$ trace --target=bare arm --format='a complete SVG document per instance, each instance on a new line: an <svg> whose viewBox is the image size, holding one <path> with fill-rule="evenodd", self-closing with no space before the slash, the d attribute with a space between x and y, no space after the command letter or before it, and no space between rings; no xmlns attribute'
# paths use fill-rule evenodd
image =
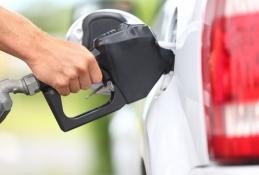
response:
<svg viewBox="0 0 259 175"><path fill-rule="evenodd" d="M38 79L48 84L59 91L60 94L67 95L71 92L77 92L81 89L85 89L94 83L99 83L102 79L102 75L99 67L93 55L84 47L80 45L63 40L55 38L43 32L25 18L13 12L8 11L0 6L0 50L20 58L28 64L32 71Z"/></svg>

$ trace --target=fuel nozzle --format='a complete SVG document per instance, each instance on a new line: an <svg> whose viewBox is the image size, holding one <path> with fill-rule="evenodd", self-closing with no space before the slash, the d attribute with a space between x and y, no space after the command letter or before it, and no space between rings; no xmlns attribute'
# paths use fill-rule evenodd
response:
<svg viewBox="0 0 259 175"><path fill-rule="evenodd" d="M3 121L11 110L12 106L12 100L10 96L10 93L14 93L14 94L18 93L22 93L26 95L30 95L30 96L34 95L40 91L40 88L37 80L34 76L33 74L29 74L21 79L22 80L10 80L8 79L0 81L0 123Z"/></svg>

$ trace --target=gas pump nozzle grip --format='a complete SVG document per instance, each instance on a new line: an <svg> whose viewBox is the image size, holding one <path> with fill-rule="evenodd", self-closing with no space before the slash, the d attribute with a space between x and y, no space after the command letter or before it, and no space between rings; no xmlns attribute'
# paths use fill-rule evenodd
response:
<svg viewBox="0 0 259 175"><path fill-rule="evenodd" d="M65 132L97 119L115 111L119 109L126 104L122 94L121 94L119 89L115 86L114 85L114 90L111 94L110 100L106 104L102 106L86 112L77 116L72 118L67 116L64 112L62 104L61 98L57 91L51 88L47 89L46 88L43 92L44 96L56 119L61 129Z"/></svg>
<svg viewBox="0 0 259 175"><path fill-rule="evenodd" d="M113 91L111 91L111 95L109 100L106 104L102 106L86 112L77 116L72 118L67 116L64 112L60 94L53 88L39 81L40 88L48 104L58 123L61 129L65 132L97 119L115 111L119 109L126 104L125 100L122 94L119 89L116 85L113 85ZM103 75L103 82L105 86L108 82L109 82L110 78L109 74L104 70L101 68ZM98 61L98 59L102 59L100 57L100 53L98 50L95 50L91 51Z"/></svg>

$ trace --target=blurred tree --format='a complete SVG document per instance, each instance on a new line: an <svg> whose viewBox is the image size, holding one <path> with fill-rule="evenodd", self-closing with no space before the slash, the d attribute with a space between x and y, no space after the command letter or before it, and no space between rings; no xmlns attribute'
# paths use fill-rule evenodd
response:
<svg viewBox="0 0 259 175"><path fill-rule="evenodd" d="M61 36L65 36L64 35L67 31L70 25L71 21L72 11L72 7L70 6L59 6L55 4L53 4L48 1L34 1L28 8L23 11L22 10L23 15L30 19L33 23L43 30L49 33Z"/></svg>
<svg viewBox="0 0 259 175"><path fill-rule="evenodd" d="M132 0L134 4L136 15L141 18L144 22L150 25L154 22L154 18L161 6L163 2L163 0Z"/></svg>
<svg viewBox="0 0 259 175"><path fill-rule="evenodd" d="M94 135L96 138L96 146L98 150L98 160L99 160L94 169L93 174L97 175L101 175L105 174L107 175L111 175L113 174L111 157L110 138L108 130L109 130L109 125L110 117L107 116L103 118L96 121L95 122L94 126L93 124Z"/></svg>

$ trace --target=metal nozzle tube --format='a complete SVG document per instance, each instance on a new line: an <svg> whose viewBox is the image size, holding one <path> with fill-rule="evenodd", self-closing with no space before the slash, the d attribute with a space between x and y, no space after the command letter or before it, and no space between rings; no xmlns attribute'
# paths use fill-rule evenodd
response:
<svg viewBox="0 0 259 175"><path fill-rule="evenodd" d="M31 74L24 77L20 80L10 80L8 79L0 81L0 122L2 122L8 114L10 112L12 105L12 100L10 96L10 93L22 93L28 95L33 95L37 93L40 89L37 81L33 74Z"/></svg>

